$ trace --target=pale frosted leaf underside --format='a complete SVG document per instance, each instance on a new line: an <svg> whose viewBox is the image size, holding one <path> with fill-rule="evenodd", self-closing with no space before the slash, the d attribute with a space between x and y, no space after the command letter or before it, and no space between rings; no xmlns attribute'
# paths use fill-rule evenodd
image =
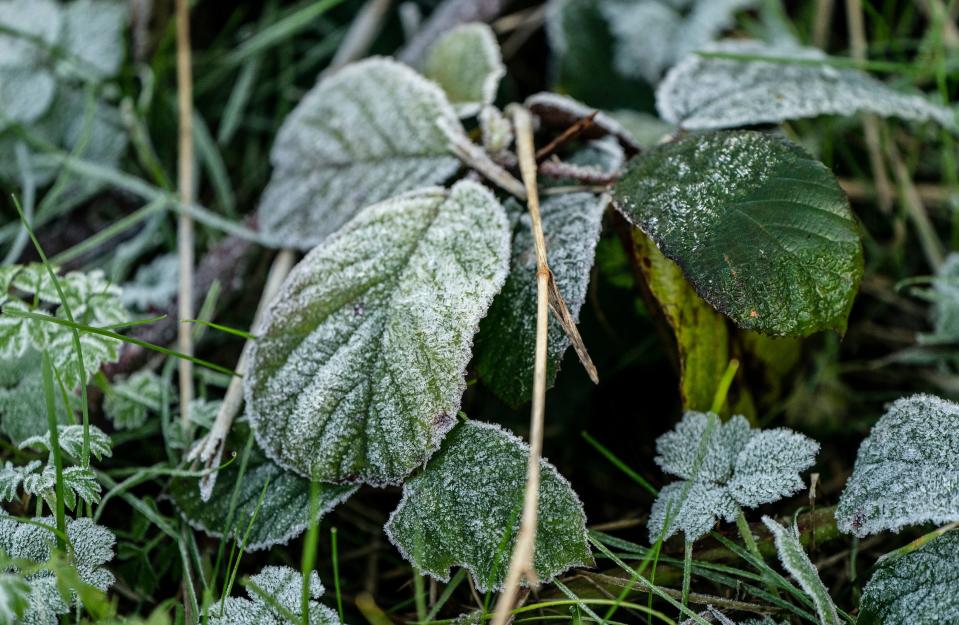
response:
<svg viewBox="0 0 959 625"><path fill-rule="evenodd" d="M659 437L655 461L663 471L683 479L663 487L654 503L648 524L650 542L655 542L661 536L667 538L682 530L687 540L696 540L712 529L718 519L734 521L741 507L752 508L790 496L804 487L800 474L814 464L819 445L807 437L784 428L765 430L752 429L744 417L737 414L724 423L713 413L687 412L675 429Z"/></svg>
<svg viewBox="0 0 959 625"><path fill-rule="evenodd" d="M220 471L210 498L204 502L199 495L199 478L177 478L170 484L169 495L186 521L193 527L213 536L245 540L246 551L257 551L279 544L285 544L300 535L309 524L311 485L309 480L285 470L266 458L260 449L253 445L238 491L236 489L242 463L243 450L238 450L238 456L231 465ZM357 490L357 486L318 484L318 501L316 522ZM226 527L235 491L236 499L232 522Z"/></svg>
<svg viewBox="0 0 959 625"><path fill-rule="evenodd" d="M860 447L853 472L841 496L836 512L837 523L840 530L860 537L886 530L897 531L904 526L931 522L942 524L959 520L959 405L928 395L915 395L895 401L878 421Z"/></svg>
<svg viewBox="0 0 959 625"><path fill-rule="evenodd" d="M447 150L448 139L437 123L441 119L451 130L463 132L457 116L439 86L405 66L388 59L376 58L353 64L320 81L300 102L280 129L270 157L275 171L258 205L260 233L280 247L311 248L352 218L361 208L411 190L443 182L459 168L459 161Z"/></svg>
<svg viewBox="0 0 959 625"><path fill-rule="evenodd" d="M663 119L689 129L729 128L827 115L848 115L868 113L914 121L934 121L955 131L959 128L954 110L933 103L922 94L899 92L862 71L829 65L827 56L815 48L774 46L755 41L730 40L713 44L704 49L711 53L760 57L773 60L707 57L691 54L672 68L658 87L656 97L658 110Z"/></svg>
<svg viewBox="0 0 959 625"><path fill-rule="evenodd" d="M423 66L423 75L439 84L460 116L469 116L477 114L483 106L492 104L495 99L500 80L506 73L494 32L489 26L483 23L468 23L451 29L436 41L428 53Z"/></svg>
<svg viewBox="0 0 959 625"><path fill-rule="evenodd" d="M836 607L821 579L815 565L811 562L800 541L798 529L794 524L788 529L767 516L763 516L763 522L773 535L778 555L783 566L812 600L822 625L840 625L840 621Z"/></svg>
<svg viewBox="0 0 959 625"><path fill-rule="evenodd" d="M529 214L523 211L513 232L510 273L502 290L495 299L487 315L481 322L475 350L475 366L480 379L503 400L513 405L525 403L531 399L534 363L536 304L536 260ZM542 201L541 212L549 266L572 316L576 320L585 299L596 246L601 228L605 203L592 193L574 193L550 197ZM548 384L552 384L563 356L570 344L570 340L557 320L550 315L547 350Z"/></svg>
<svg viewBox="0 0 959 625"><path fill-rule="evenodd" d="M912 552L880 562L874 574L864 588L857 625L939 625L959 622L959 595L956 591L959 586L959 531L954 530L934 539Z"/></svg>
<svg viewBox="0 0 959 625"><path fill-rule="evenodd" d="M505 212L490 191L474 182L462 181L449 190L426 189L368 207L297 265L268 309L251 350L245 389L248 411L259 445L279 464L315 480L337 482L396 483L428 459L455 421L465 383L464 375L477 325L502 285L508 269L509 233Z"/></svg>
<svg viewBox="0 0 959 625"><path fill-rule="evenodd" d="M502 588L519 525L528 457L528 446L510 433L492 424L468 421L455 428L425 469L404 483L403 498L386 525L387 537L416 568L440 580L449 581L451 566L465 567L472 575L475 585L482 592ZM541 459L541 478L538 523L533 567L542 581L548 581L572 567L594 565L586 537L585 518L581 503L569 484L551 464Z"/></svg>
<svg viewBox="0 0 959 625"><path fill-rule="evenodd" d="M862 251L856 222L847 199L832 173L798 146L778 136L754 131L731 131L689 136L649 150L631 162L615 189L616 204L626 218L652 238L663 253L677 263L699 295L741 327L773 335L808 335L824 329L844 330L863 268Z"/></svg>
<svg viewBox="0 0 959 625"><path fill-rule="evenodd" d="M285 625L289 623L288 617L271 604L274 603L291 613L300 621L302 614L303 579L300 572L292 568L284 566L266 566L258 573L249 578L246 590L248 597L227 597L222 607L218 602L209 609L209 625ZM309 601L309 625L340 625L339 619L335 612L316 601L325 591L316 572L311 570L308 589Z"/></svg>

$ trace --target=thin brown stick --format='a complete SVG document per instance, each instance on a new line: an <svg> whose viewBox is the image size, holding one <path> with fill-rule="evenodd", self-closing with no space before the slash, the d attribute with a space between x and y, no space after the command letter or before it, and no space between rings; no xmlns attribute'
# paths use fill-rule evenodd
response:
<svg viewBox="0 0 959 625"><path fill-rule="evenodd" d="M525 579L527 583L534 585L538 583L533 561L538 515L539 492L545 405L549 294L549 271L539 206L531 115L524 107L515 106L511 109L515 130L518 156L530 215L536 255L537 275L537 308L534 377L531 416L529 457L521 521L503 590L498 599L492 625L505 625L509 620L511 610L516 602L521 582Z"/></svg>
<svg viewBox="0 0 959 625"><path fill-rule="evenodd" d="M188 206L194 203L193 180L193 161L194 153L192 133L192 77L189 20L189 0L176 0L177 61L178 102L179 114L178 173L178 187L181 204ZM192 217L181 212L178 219L178 230L177 239L179 266L178 311L178 350L185 355L193 355L192 326L184 322L193 318L194 227ZM189 425L189 407L194 395L192 363L189 359L179 359L179 372L180 406L182 424L186 429Z"/></svg>
<svg viewBox="0 0 959 625"><path fill-rule="evenodd" d="M580 118L554 139L548 144L536 152L535 157L536 162L539 163L551 155L564 145L578 136L590 126L597 115L599 111L593 111L592 113Z"/></svg>
<svg viewBox="0 0 959 625"><path fill-rule="evenodd" d="M833 12L834 0L816 0L815 7L815 14L812 39L813 45L818 48L825 49L828 43L828 39Z"/></svg>
<svg viewBox="0 0 959 625"><path fill-rule="evenodd" d="M871 168L877 193L877 199L880 210L886 215L891 212L894 197L892 186L885 165L881 150L880 120L875 114L868 114L863 117L864 136ZM847 19L852 57L858 61L867 61L867 45L861 0L846 0Z"/></svg>

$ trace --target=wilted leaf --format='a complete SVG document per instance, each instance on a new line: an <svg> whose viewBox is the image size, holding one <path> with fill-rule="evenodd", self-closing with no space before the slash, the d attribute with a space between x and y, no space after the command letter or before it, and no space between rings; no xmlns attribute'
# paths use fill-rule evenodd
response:
<svg viewBox="0 0 959 625"><path fill-rule="evenodd" d="M934 121L953 130L958 128L955 113L948 108L934 104L923 95L899 92L859 70L833 67L822 52L814 48L771 46L759 41L722 41L707 47L708 52L724 54L772 58L768 60L720 58L691 55L676 65L661 82L656 93L657 108L663 119L689 129L729 128L825 115L851 115L863 112L915 121Z"/></svg>
<svg viewBox="0 0 959 625"><path fill-rule="evenodd" d="M320 81L302 100L280 128L271 156L274 174L260 201L258 216L261 233L281 247L311 248L352 218L360 208L414 189L443 182L459 168L459 161L447 150L448 141L437 120L460 132L461 127L454 111L439 87L398 62L379 58L353 64Z"/></svg>
<svg viewBox="0 0 959 625"><path fill-rule="evenodd" d="M463 181L449 190L425 189L366 208L333 237L307 255L292 272L257 329L245 385L248 410L256 437L268 456L287 468L321 481L342 482L395 483L428 459L453 424L465 386L464 375L474 331L506 277L509 253L509 235L505 212L490 192L476 183Z"/></svg>
<svg viewBox="0 0 959 625"><path fill-rule="evenodd" d="M501 78L506 74L495 35L490 27L483 23L469 23L451 29L436 41L428 53L423 66L424 75L439 84L460 116L472 116L479 112L482 106L493 104Z"/></svg>
<svg viewBox="0 0 959 625"><path fill-rule="evenodd" d="M386 525L387 536L416 568L440 580L449 581L451 566L462 566L469 570L476 586L481 592L500 589L506 576L510 556L519 526L528 458L528 447L518 438L494 425L469 420L455 428L425 469L404 483L403 498ZM593 565L593 560L588 546L582 505L569 484L551 464L542 459L538 525L533 566L541 580L548 581L572 567Z"/></svg>
<svg viewBox="0 0 959 625"><path fill-rule="evenodd" d="M480 325L475 352L475 364L478 375L493 392L507 403L517 405L530 401L533 382L536 310L536 259L529 214L523 211L513 234L510 273L503 288ZM578 319L580 309L584 302L606 202L591 193L572 193L546 198L542 203L541 212L549 265L561 293L574 319ZM570 344L570 340L557 320L550 315L547 354L547 384L552 385L563 356Z"/></svg>
<svg viewBox="0 0 959 625"><path fill-rule="evenodd" d="M942 524L959 520L959 405L928 395L915 395L896 401L878 421L860 447L853 472L841 496L836 512L837 525L841 531L862 537L885 530L897 531L904 526L930 522Z"/></svg>
<svg viewBox="0 0 959 625"><path fill-rule="evenodd" d="M118 430L138 428L145 423L150 412L159 413L162 408L161 404L163 392L161 378L148 369L135 373L127 379L114 382L107 392L103 402L103 408L104 412Z"/></svg>
<svg viewBox="0 0 959 625"><path fill-rule="evenodd" d="M237 490L237 484L244 452L241 448L232 465L220 470L209 501L202 501L199 494L199 478L175 478L168 489L169 495L186 521L193 527L213 536L246 540L245 547L246 551L255 551L286 543L300 535L308 526L311 501L311 485L309 480L285 470L267 459L261 450L254 445L250 450L245 472ZM351 496L359 487L347 485L318 484L318 507L315 522L319 520L337 505ZM230 528L226 528L234 495L236 491L236 503Z"/></svg>
<svg viewBox="0 0 959 625"><path fill-rule="evenodd" d="M767 516L763 516L763 522L773 535L777 551L783 566L793 577L812 600L822 625L840 625L840 620L834 603L819 576L818 571L805 552L800 542L798 528L794 525L788 529L782 526Z"/></svg>
<svg viewBox="0 0 959 625"><path fill-rule="evenodd" d="M626 218L650 236L666 256L676 261L701 297L742 327L775 335L807 335L830 327L843 332L864 265L857 227L847 199L830 171L796 145L773 135L751 131L739 131L687 136L673 143L659 146L634 159L616 187L616 203Z"/></svg>
<svg viewBox="0 0 959 625"><path fill-rule="evenodd" d="M959 595L955 592L959 585L959 532L953 530L906 554L881 561L872 577L864 588L857 625L937 625L959 622Z"/></svg>

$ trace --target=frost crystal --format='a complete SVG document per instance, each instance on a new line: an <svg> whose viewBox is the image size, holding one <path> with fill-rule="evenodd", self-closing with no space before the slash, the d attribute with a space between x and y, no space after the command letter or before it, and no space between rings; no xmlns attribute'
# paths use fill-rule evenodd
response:
<svg viewBox="0 0 959 625"><path fill-rule="evenodd" d="M904 555L880 561L874 574L864 588L858 622L863 625L939 625L959 622L959 595L955 592L959 585L959 532L953 530Z"/></svg>
<svg viewBox="0 0 959 625"><path fill-rule="evenodd" d="M177 293L179 270L179 261L175 253L159 255L149 263L142 266L138 269L133 281L124 284L122 298L125 305L134 309L141 310L160 309L168 305Z"/></svg>
<svg viewBox="0 0 959 625"><path fill-rule="evenodd" d="M934 121L953 130L958 128L955 113L948 108L934 104L924 96L899 92L857 69L841 69L828 65L828 58L818 49L789 46L772 46L755 41L730 40L710 45L704 50L711 52L768 57L782 61L709 58L693 54L677 64L659 85L656 95L657 108L663 119L689 129L729 128L825 115L851 115L864 112L916 121Z"/></svg>
<svg viewBox="0 0 959 625"><path fill-rule="evenodd" d="M136 373L126 379L113 383L107 392L103 404L104 413L112 422L115 428L119 430L138 428L145 423L150 412L159 413L161 409L162 393L162 387L161 378L151 371L145 370Z"/></svg>
<svg viewBox="0 0 959 625"><path fill-rule="evenodd" d="M186 521L193 527L213 536L245 540L245 550L250 551L262 550L277 544L285 544L302 533L308 525L312 484L304 478L283 469L266 458L261 450L253 446L238 491L236 489L244 452L241 448L234 463L220 471L208 501L200 500L198 478L175 478L169 488L169 495ZM316 522L341 502L350 497L359 487L347 485L318 484L318 512ZM236 501L230 528L226 531L226 526L235 493ZM238 442L241 437L233 436L231 442Z"/></svg>
<svg viewBox="0 0 959 625"><path fill-rule="evenodd" d="M763 516L763 522L773 535L777 551L783 566L796 580L800 586L812 600L822 625L840 625L841 621L838 616L836 607L819 576L818 571L805 552L800 541L800 536L795 523L789 530L767 516Z"/></svg>
<svg viewBox="0 0 959 625"><path fill-rule="evenodd" d="M442 89L407 67L388 59L376 58L353 64L320 81L304 98L280 128L271 156L274 174L260 201L258 215L261 232L278 246L310 249L353 217L360 208L417 188L444 182L459 168L459 162L448 150L446 137L436 121L440 120L458 133L463 130Z"/></svg>
<svg viewBox="0 0 959 625"><path fill-rule="evenodd" d="M397 483L432 454L454 422L465 385L464 373L476 327L507 275L510 235L504 210L487 188L464 180L450 190L426 189L368 207L295 267L256 330L245 387L248 413L260 446L280 465L317 480L337 482Z"/></svg>
<svg viewBox="0 0 959 625"><path fill-rule="evenodd" d="M897 531L904 526L929 522L943 524L959 520L959 405L928 395L915 395L895 401L873 428L860 447L853 472L841 496L836 512L837 523L840 530L860 537L886 530Z"/></svg>
<svg viewBox="0 0 959 625"><path fill-rule="evenodd" d="M529 215L524 210L513 235L510 273L503 288L480 325L476 349L476 369L482 381L501 398L514 406L530 401L533 380L536 307L536 260ZM578 319L580 308L584 302L606 202L589 193L573 193L547 198L540 207L550 269L574 319ZM557 320L551 315L548 337L548 385L552 384L563 356L570 344L570 340Z"/></svg>
<svg viewBox="0 0 959 625"><path fill-rule="evenodd" d="M731 523L738 515L740 507L756 507L791 495L804 488L799 473L813 465L819 446L815 441L785 428L754 430L743 416L734 416L724 423L713 413L687 412L675 429L658 438L656 462L665 472L683 479L663 487L653 506L648 524L650 541L655 542L661 536L668 538L678 531L683 531L687 540L694 541L710 531L719 517Z"/></svg>
<svg viewBox="0 0 959 625"><path fill-rule="evenodd" d="M479 112L481 107L493 104L500 81L506 72L495 36L491 28L484 23L468 23L451 29L436 41L428 53L423 66L424 75L438 83L444 90L448 98L461 117L472 116Z"/></svg>
<svg viewBox="0 0 959 625"><path fill-rule="evenodd" d="M210 625L288 625L288 617L282 612L273 607L272 602L297 617L299 623L302 613L302 589L303 580L300 572L289 567L277 566L267 566L250 578L246 588L249 598L235 597L227 597L221 614L219 603L210 608L209 619ZM316 601L325 591L316 572L312 571L310 575L309 592L311 599L309 603L309 625L341 625L335 612Z"/></svg>
<svg viewBox="0 0 959 625"><path fill-rule="evenodd" d="M440 580L449 581L451 566L462 566L469 570L479 591L501 589L519 526L529 448L514 435L492 424L468 421L455 428L423 471L404 483L402 500L385 527L388 538L416 568ZM569 484L551 464L542 459L538 525L533 566L542 581L548 581L572 567L593 565L585 530L586 519L581 503Z"/></svg>

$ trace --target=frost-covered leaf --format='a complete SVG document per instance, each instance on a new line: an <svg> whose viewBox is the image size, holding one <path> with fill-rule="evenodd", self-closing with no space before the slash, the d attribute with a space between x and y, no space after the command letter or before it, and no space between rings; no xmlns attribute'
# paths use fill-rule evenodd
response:
<svg viewBox="0 0 959 625"><path fill-rule="evenodd" d="M832 173L798 146L782 138L753 130L687 136L673 143L657 146L632 161L615 189L617 205L625 217L651 237L666 256L676 261L700 296L743 328L774 335L808 335L827 328L843 331L864 266L858 228L847 199Z"/></svg>
<svg viewBox="0 0 959 625"><path fill-rule="evenodd" d="M897 531L904 526L929 522L943 524L959 520L959 405L928 395L915 395L895 401L875 425L860 447L853 472L841 496L836 512L837 525L841 531L862 537L885 530Z"/></svg>
<svg viewBox="0 0 959 625"><path fill-rule="evenodd" d="M834 67L828 64L828 58L820 50L795 46L772 46L756 41L735 40L717 43L707 47L710 53L764 57L775 60L758 60L706 57L699 55L689 55L672 69L660 84L656 94L657 108L663 119L689 129L729 128L825 115L847 115L869 113L915 121L934 121L953 130L958 128L955 111L933 103L923 95L900 92L859 70Z"/></svg>
<svg viewBox="0 0 959 625"><path fill-rule="evenodd" d="M492 155L510 148L514 138L511 123L500 110L493 106L484 106L480 111L478 118L481 130L483 147Z"/></svg>
<svg viewBox="0 0 959 625"><path fill-rule="evenodd" d="M0 624L12 625L21 617L30 605L30 598L31 588L29 583L18 575L10 573L0 573Z"/></svg>
<svg viewBox="0 0 959 625"><path fill-rule="evenodd" d="M819 576L818 571L805 552L800 541L798 529L794 523L791 528L787 529L769 517L764 515L763 522L773 535L778 555L783 566L799 584L813 602L822 625L840 625L840 620L834 603Z"/></svg>
<svg viewBox="0 0 959 625"><path fill-rule="evenodd" d="M63 468L62 477L64 492L64 505L71 510L75 509L78 499L90 504L99 502L101 487L92 469L88 467L76 466L71 466ZM56 500L56 485L57 481L54 464L46 464L42 471L32 473L23 477L22 485L25 493L44 499L51 509L55 508Z"/></svg>
<svg viewBox="0 0 959 625"><path fill-rule="evenodd" d="M174 299L177 292L179 271L179 261L176 254L171 253L158 256L149 263L140 267L133 280L124 284L122 296L123 302L128 307L139 310L159 309L165 307Z"/></svg>
<svg viewBox="0 0 959 625"><path fill-rule="evenodd" d="M799 475L814 464L819 444L803 435L784 428L779 428L755 433L736 458L733 477L728 483L729 490L735 500L745 507L754 507L789 496L803 489L805 483Z"/></svg>
<svg viewBox="0 0 959 625"><path fill-rule="evenodd" d="M20 486L26 476L34 472L41 467L41 463L34 459L23 466L15 466L8 460L0 470L0 502L7 502L12 501L17 498Z"/></svg>
<svg viewBox="0 0 959 625"><path fill-rule="evenodd" d="M506 72L495 35L490 27L484 23L468 23L450 29L433 44L424 61L423 72L425 76L439 84L460 116L469 116L477 114L482 106L493 104L499 83Z"/></svg>
<svg viewBox="0 0 959 625"><path fill-rule="evenodd" d="M227 597L221 614L219 604L211 607L209 615L209 625L285 625L290 622L281 611L273 607L274 602L300 619L302 614L302 600L303 580L300 572L289 567L267 566L250 578L247 584L247 593L250 598L234 597ZM309 625L340 625L339 618L335 612L316 601L322 594L324 590L316 572L312 570L309 582Z"/></svg>
<svg viewBox="0 0 959 625"><path fill-rule="evenodd" d="M73 458L80 458L83 443L84 427L80 425L59 425L57 429L60 449ZM100 459L112 456L112 443L110 437L96 426L89 425L89 451L95 458ZM44 449L49 452L53 450L50 438L50 431L42 435L31 437L21 442L19 446L21 449L30 448Z"/></svg>
<svg viewBox="0 0 959 625"><path fill-rule="evenodd" d="M959 585L959 532L953 530L931 541L912 552L880 562L874 574L864 588L857 625L939 625L959 622L959 595L955 592Z"/></svg>
<svg viewBox="0 0 959 625"><path fill-rule="evenodd" d="M784 428L765 431L752 429L744 417L737 414L724 423L714 413L686 412L675 429L659 437L655 461L665 472L683 479L663 487L654 503L648 524L650 541L655 542L661 534L667 539L679 530L684 532L686 540L694 541L708 532L720 517L728 522L735 519L741 507L754 507L779 500L802 489L804 484L799 474L813 464L820 445L806 437Z"/></svg>
<svg viewBox="0 0 959 625"><path fill-rule="evenodd" d="M620 124L629 134L637 145L644 149L654 146L675 130L674 126L663 121L656 116L652 114L624 109L607 112L607 115Z"/></svg>
<svg viewBox="0 0 959 625"><path fill-rule="evenodd" d="M932 300L931 314L934 331L930 334L921 334L918 338L920 343L930 345L959 342L959 253L953 253L948 255L933 279L931 293L927 296Z"/></svg>
<svg viewBox="0 0 959 625"><path fill-rule="evenodd" d="M0 64L0 103L5 119L25 124L37 121L50 107L54 98L56 83L52 74L29 67L5 67ZM0 120L0 127L6 125Z"/></svg>
<svg viewBox="0 0 959 625"><path fill-rule="evenodd" d="M474 182L462 181L449 190L425 189L365 209L338 233L311 252L293 270L256 330L245 387L248 412L260 446L280 465L317 480L339 482L396 483L429 458L454 422L465 385L464 375L476 326L505 280L509 255L509 234L505 213L491 192Z"/></svg>
<svg viewBox="0 0 959 625"><path fill-rule="evenodd" d="M469 570L478 590L500 589L506 576L508 561L519 526L529 448L514 435L492 424L468 421L455 428L423 471L405 482L401 501L384 528L390 540L416 568L440 580L449 581L451 566L462 566ZM572 567L593 565L593 561L586 537L585 518L581 503L569 484L551 464L542 459L538 525L533 566L542 581L548 581Z"/></svg>
<svg viewBox="0 0 959 625"><path fill-rule="evenodd" d="M448 140L437 122L461 132L460 123L440 87L405 66L387 59L377 58L353 64L320 81L302 100L280 128L271 156L274 174L260 201L258 217L261 233L280 247L311 248L352 218L360 208L408 191L445 181L459 168L459 161L447 149Z"/></svg>
<svg viewBox="0 0 959 625"><path fill-rule="evenodd" d="M52 0L3 0L0 4L0 25L13 32L0 34L0 66L29 66L35 64L42 55L42 51L30 39L36 39L49 46L55 44L60 37L62 26L62 15L58 4ZM23 33L24 37L13 33Z"/></svg>
<svg viewBox="0 0 959 625"><path fill-rule="evenodd" d="M654 503L647 523L650 543L655 543L661 535L666 540L678 531L683 531L686 540L693 541L710 532L720 518L730 523L736 518L739 508L726 489L719 485L707 482L693 482L684 480L671 483L661 489Z"/></svg>
<svg viewBox="0 0 959 625"><path fill-rule="evenodd" d="M508 403L517 405L530 401L533 380L536 308L536 261L529 214L524 211L513 233L510 273L502 290L495 299L487 315L481 322L475 352L475 367L480 378L498 396ZM590 193L573 193L546 198L540 206L550 269L574 319L578 319L580 309L585 299L603 214L606 203ZM550 316L547 355L547 384L552 385L563 356L570 344L570 340L555 317Z"/></svg>
<svg viewBox="0 0 959 625"><path fill-rule="evenodd" d="M0 430L15 442L46 433L49 429L39 353L31 349L21 358L9 359L0 357ZM62 402L58 400L54 403L59 424L70 422L71 418Z"/></svg>
<svg viewBox="0 0 959 625"><path fill-rule="evenodd" d="M82 582L93 586L105 592L114 583L114 576L103 566L114 557L115 537L107 528L94 524L90 518L72 519L66 519L66 532L69 543L70 562L76 569ZM0 550L12 559L22 559L43 564L51 558L52 548L56 543L54 531L56 523L53 517L33 518L34 524L24 523L8 517L0 518ZM53 576L53 571L46 570L37 573L34 579Z"/></svg>
<svg viewBox="0 0 959 625"><path fill-rule="evenodd" d="M84 63L84 68L93 68L102 78L114 75L119 71L124 55L124 35L127 19L127 3L120 0L74 0L63 6L63 23L62 44L67 51Z"/></svg>
<svg viewBox="0 0 959 625"><path fill-rule="evenodd" d="M238 451L238 457L231 465L220 471L208 501L202 501L199 494L199 478L176 478L170 485L168 493L186 521L192 526L216 537L223 537L233 497L236 491L235 513L227 537L246 540L245 547L247 551L255 551L286 543L300 535L308 525L312 484L306 479L283 469L267 459L255 445L251 448L245 472L237 490L243 451ZM356 491L357 486L318 484L319 492L317 521ZM251 519L259 503L259 508L251 526Z"/></svg>
<svg viewBox="0 0 959 625"><path fill-rule="evenodd" d="M113 383L106 395L103 402L103 408L104 412L118 430L138 428L145 423L150 412L160 413L163 390L161 378L151 371L145 370L136 373L126 379Z"/></svg>
<svg viewBox="0 0 959 625"><path fill-rule="evenodd" d="M525 105L545 123L563 130L586 117L595 114L592 123L581 132L579 136L585 139L598 139L607 136L614 136L630 154L640 151L640 146L633 138L632 133L608 114L596 110L567 96L553 93L537 93L526 99Z"/></svg>

